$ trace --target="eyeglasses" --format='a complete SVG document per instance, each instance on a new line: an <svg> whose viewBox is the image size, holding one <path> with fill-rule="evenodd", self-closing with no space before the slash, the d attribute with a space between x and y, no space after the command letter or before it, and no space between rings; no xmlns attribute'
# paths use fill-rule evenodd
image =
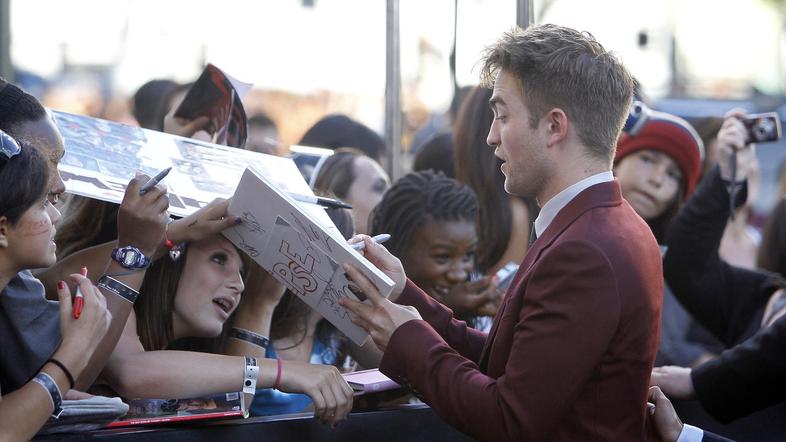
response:
<svg viewBox="0 0 786 442"><path fill-rule="evenodd" d="M1 130L0 132L0 154L4 155L6 159L10 159L17 155L21 152L21 145L9 135Z"/></svg>

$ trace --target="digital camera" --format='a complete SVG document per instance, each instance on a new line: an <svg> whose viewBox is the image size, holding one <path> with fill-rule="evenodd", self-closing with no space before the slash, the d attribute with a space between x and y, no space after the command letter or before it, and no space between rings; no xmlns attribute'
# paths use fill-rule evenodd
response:
<svg viewBox="0 0 786 442"><path fill-rule="evenodd" d="M747 138L746 143L762 143L773 142L779 140L781 136L780 116L775 112L763 113L746 115L742 121L747 130Z"/></svg>

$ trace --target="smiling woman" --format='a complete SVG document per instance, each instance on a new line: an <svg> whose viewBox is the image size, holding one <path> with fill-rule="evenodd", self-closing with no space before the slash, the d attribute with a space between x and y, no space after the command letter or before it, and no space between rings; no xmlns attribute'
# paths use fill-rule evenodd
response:
<svg viewBox="0 0 786 442"><path fill-rule="evenodd" d="M392 238L385 244L389 251L400 259L409 278L433 298L449 306L464 320L482 314L493 314L496 309L493 284L486 278L470 283L470 276L476 269L477 234L476 225L478 202L475 193L468 187L442 174L428 170L409 174L401 178L390 188L371 215L371 234L389 233Z"/></svg>

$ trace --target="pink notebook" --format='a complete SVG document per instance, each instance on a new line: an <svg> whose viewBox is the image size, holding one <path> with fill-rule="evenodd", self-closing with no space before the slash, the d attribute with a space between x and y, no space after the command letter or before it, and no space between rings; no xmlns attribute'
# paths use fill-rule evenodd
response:
<svg viewBox="0 0 786 442"><path fill-rule="evenodd" d="M360 395L368 393L391 390L401 388L399 384L395 382L383 374L377 369L365 370L342 374L344 378L353 389L356 395Z"/></svg>

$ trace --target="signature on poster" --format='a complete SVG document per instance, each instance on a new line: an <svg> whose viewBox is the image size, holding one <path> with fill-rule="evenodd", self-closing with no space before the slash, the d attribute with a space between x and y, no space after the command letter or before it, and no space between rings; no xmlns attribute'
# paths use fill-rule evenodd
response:
<svg viewBox="0 0 786 442"><path fill-rule="evenodd" d="M256 233L260 235L264 235L265 231L255 216L251 211L244 211L242 217L243 222L242 224L249 232Z"/></svg>
<svg viewBox="0 0 786 442"><path fill-rule="evenodd" d="M339 304L339 299L343 297L348 297L347 290L348 290L346 286L339 288L336 287L330 282L322 295L317 306L324 305L333 312L336 317L340 319L349 319L349 312L344 307Z"/></svg>
<svg viewBox="0 0 786 442"><path fill-rule="evenodd" d="M258 249L248 242L245 239L240 233L238 229L233 230L233 232L236 236L239 243L240 248L244 250L250 257L255 258L259 257L261 253Z"/></svg>

